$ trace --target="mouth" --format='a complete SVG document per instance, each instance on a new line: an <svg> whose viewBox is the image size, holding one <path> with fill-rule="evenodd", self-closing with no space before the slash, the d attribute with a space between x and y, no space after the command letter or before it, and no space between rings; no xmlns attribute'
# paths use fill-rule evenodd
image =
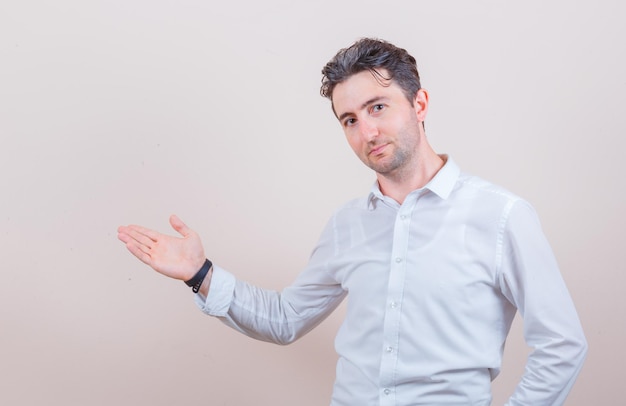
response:
<svg viewBox="0 0 626 406"><path fill-rule="evenodd" d="M385 144L381 144L374 147L369 150L368 155L373 156L377 156L382 154L386 148L388 144L386 142Z"/></svg>

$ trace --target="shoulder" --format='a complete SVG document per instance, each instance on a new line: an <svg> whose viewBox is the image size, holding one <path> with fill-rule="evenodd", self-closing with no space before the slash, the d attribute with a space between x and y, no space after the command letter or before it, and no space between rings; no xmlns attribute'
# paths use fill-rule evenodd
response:
<svg viewBox="0 0 626 406"><path fill-rule="evenodd" d="M482 202L503 205L511 205L519 203L525 205L529 204L526 200L506 188L486 180L480 177L463 172L460 173L455 192L463 196L472 196Z"/></svg>
<svg viewBox="0 0 626 406"><path fill-rule="evenodd" d="M484 215L483 219L490 218L494 221L499 221L501 228L511 221L511 218L519 218L527 220L536 219L537 215L534 207L525 199L505 188L477 176L462 172L459 176L455 189L452 195L454 202L451 204L459 204L463 202L471 205L472 209L478 211Z"/></svg>
<svg viewBox="0 0 626 406"><path fill-rule="evenodd" d="M461 171L457 184L458 189L463 192L474 193L481 197L506 201L511 200L518 200L522 199L518 195L499 185L495 184L480 177Z"/></svg>

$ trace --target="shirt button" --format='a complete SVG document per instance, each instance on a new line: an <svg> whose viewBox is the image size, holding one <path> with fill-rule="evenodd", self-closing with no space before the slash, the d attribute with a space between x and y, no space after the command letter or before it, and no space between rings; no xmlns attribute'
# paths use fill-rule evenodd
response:
<svg viewBox="0 0 626 406"><path fill-rule="evenodd" d="M389 353L391 353L393 350L393 348L389 346L389 347L386 348L386 352Z"/></svg>
<svg viewBox="0 0 626 406"><path fill-rule="evenodd" d="M398 263L402 262L402 258L398 257L396 259L395 257L395 262Z"/></svg>
<svg viewBox="0 0 626 406"><path fill-rule="evenodd" d="M394 301L393 300L390 304L390 306L393 310L394 309L397 307L397 303Z"/></svg>
<svg viewBox="0 0 626 406"><path fill-rule="evenodd" d="M403 220L404 220L408 217L406 215L402 215L399 217Z"/></svg>
<svg viewBox="0 0 626 406"><path fill-rule="evenodd" d="M383 390L385 391L383 391L385 395L389 395L391 392L391 390L387 388L385 389Z"/></svg>

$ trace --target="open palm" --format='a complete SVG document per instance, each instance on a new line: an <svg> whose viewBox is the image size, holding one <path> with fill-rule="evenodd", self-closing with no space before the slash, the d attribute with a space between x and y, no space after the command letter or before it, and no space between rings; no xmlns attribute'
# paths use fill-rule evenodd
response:
<svg viewBox="0 0 626 406"><path fill-rule="evenodd" d="M188 228L177 216L173 215L170 218L170 224L182 237L169 236L137 225L122 226L118 227L118 237L126 246L129 251L140 260L158 272L169 277L181 280L190 280L202 266L206 258L200 238L197 233Z"/></svg>

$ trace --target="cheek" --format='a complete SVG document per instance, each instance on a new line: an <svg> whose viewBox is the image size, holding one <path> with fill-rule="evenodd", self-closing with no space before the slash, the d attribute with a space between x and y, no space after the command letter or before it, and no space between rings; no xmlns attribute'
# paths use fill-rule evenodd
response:
<svg viewBox="0 0 626 406"><path fill-rule="evenodd" d="M405 128L411 120L410 120L406 118L411 116L396 115L396 116L389 118L385 124L386 129L390 131L399 131Z"/></svg>

